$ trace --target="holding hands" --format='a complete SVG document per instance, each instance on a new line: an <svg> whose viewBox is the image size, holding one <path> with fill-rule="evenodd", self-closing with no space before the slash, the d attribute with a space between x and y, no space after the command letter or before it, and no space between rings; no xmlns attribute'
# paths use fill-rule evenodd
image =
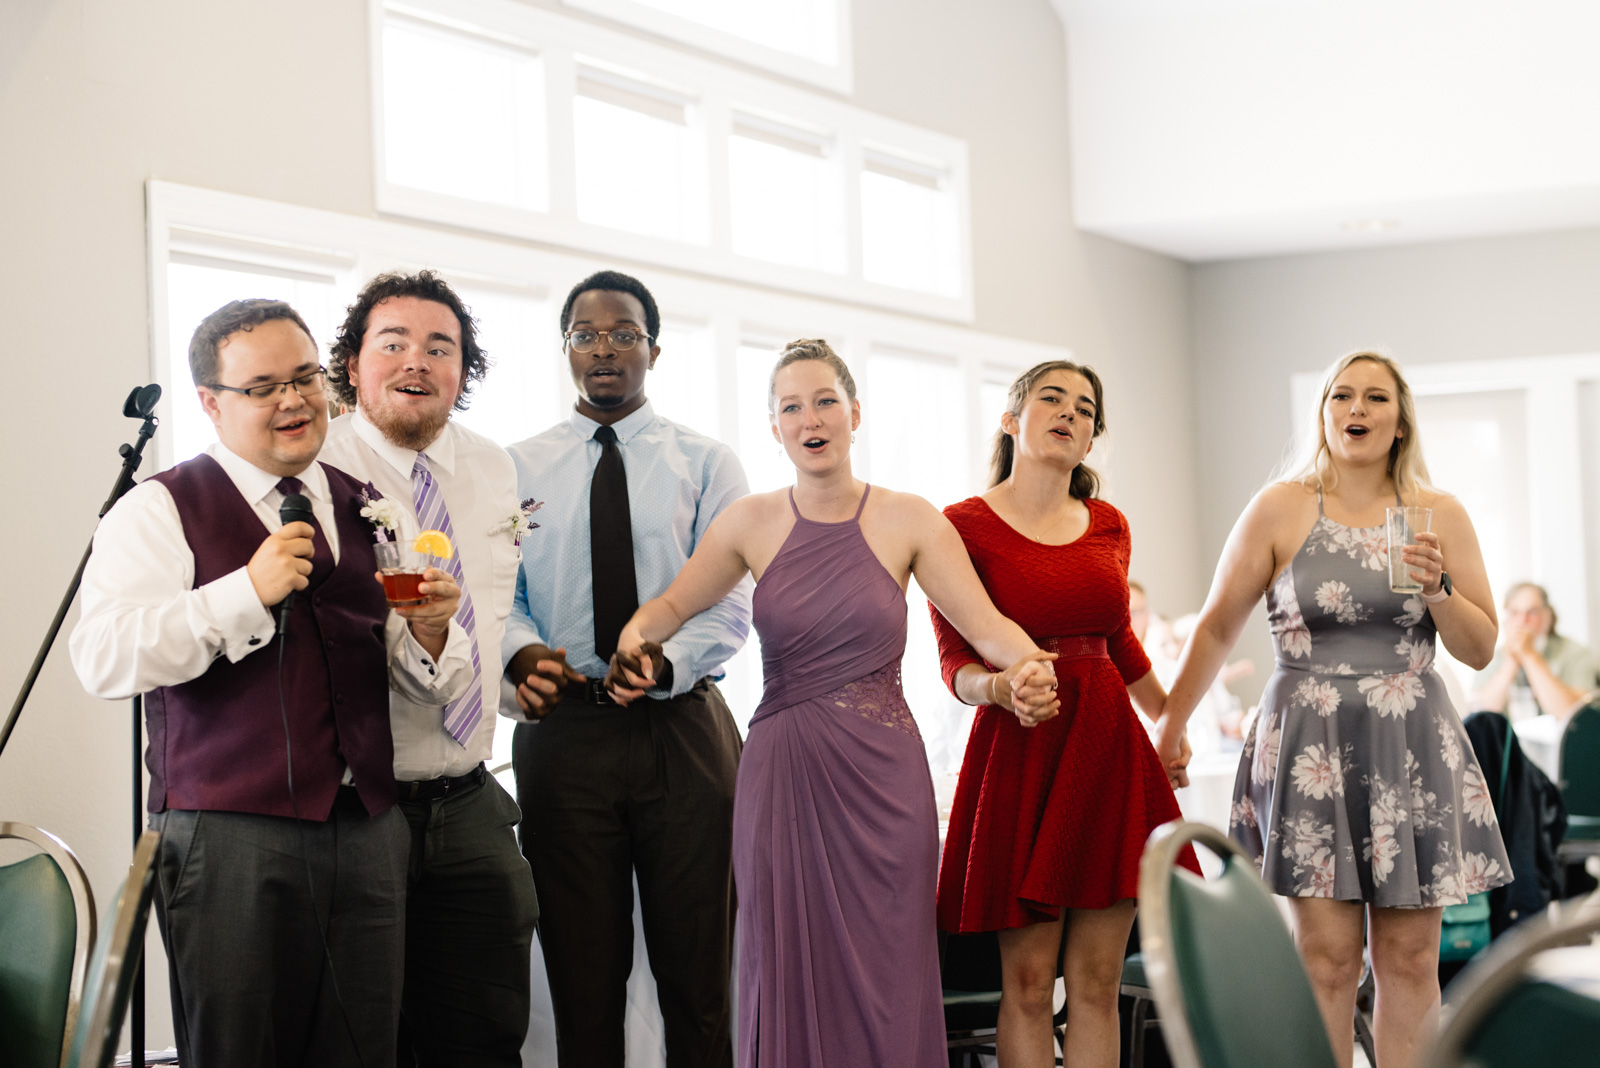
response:
<svg viewBox="0 0 1600 1068"><path fill-rule="evenodd" d="M1023 727L1031 728L1059 713L1060 704L1056 690L1056 680L1051 663L1058 654L1035 650L1000 673L992 674L989 681L989 703L1013 712Z"/></svg>
<svg viewBox="0 0 1600 1068"><path fill-rule="evenodd" d="M660 643L644 640L630 627L625 627L619 639L618 650L613 654L604 684L606 690L617 704L625 706L644 695L647 690L655 686L664 662L664 650Z"/></svg>
<svg viewBox="0 0 1600 1068"><path fill-rule="evenodd" d="M586 683L588 678L567 664L565 647L553 649L541 644L533 644L524 647L514 655L508 668L508 675L516 684L516 699L520 710L532 720L538 720L550 712L561 699L569 683Z"/></svg>

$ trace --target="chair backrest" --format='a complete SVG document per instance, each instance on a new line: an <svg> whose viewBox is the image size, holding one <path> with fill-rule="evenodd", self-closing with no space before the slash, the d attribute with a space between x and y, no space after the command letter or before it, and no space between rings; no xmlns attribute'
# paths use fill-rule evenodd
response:
<svg viewBox="0 0 1600 1068"><path fill-rule="evenodd" d="M154 883L154 863L160 833L146 830L138 839L127 878L119 891L109 925L101 932L90 964L83 1003L64 1068L110 1068L142 952Z"/></svg>
<svg viewBox="0 0 1600 1068"><path fill-rule="evenodd" d="M1228 1068L1232 1066L1294 1065L1298 1068L1335 1068L1335 1060L1318 1007L1291 936L1269 894L1243 851L1219 831L1203 824L1174 821L1153 831L1141 865L1140 894L1141 948L1169 1052L1177 1068ZM1207 882L1174 865L1181 848L1190 842L1206 846L1224 862L1221 876Z"/></svg>
<svg viewBox="0 0 1600 1068"><path fill-rule="evenodd" d="M1600 915L1580 912L1576 920L1552 925L1543 918L1528 921L1493 944L1453 982L1444 1025L1425 1062L1428 1068L1454 1068L1469 1064L1483 1068L1509 1068L1514 1065L1592 1063L1600 1042L1600 1000L1534 975L1535 958L1552 949L1585 944L1600 936Z"/></svg>
<svg viewBox="0 0 1600 1068"><path fill-rule="evenodd" d="M67 1041L76 1025L90 950L95 938L95 912L92 891L78 859L58 837L23 823L0 822L0 838L25 840L41 852L18 862L0 867L0 1063L17 1068L57 1068L64 1063Z"/></svg>
<svg viewBox="0 0 1600 1068"><path fill-rule="evenodd" d="M1567 809L1569 823L1600 820L1600 699L1582 706L1570 718L1561 736L1558 779L1563 802Z"/></svg>

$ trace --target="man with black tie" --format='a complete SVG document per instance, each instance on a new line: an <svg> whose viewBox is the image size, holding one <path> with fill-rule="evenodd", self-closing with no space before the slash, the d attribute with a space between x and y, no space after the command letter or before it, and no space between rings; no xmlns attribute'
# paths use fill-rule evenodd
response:
<svg viewBox="0 0 1600 1068"><path fill-rule="evenodd" d="M577 284L560 315L564 346L579 399L568 420L509 449L518 470L519 496L542 501L538 527L529 537L503 650L525 724L516 727L513 749L525 849L541 902L540 940L551 988L562 1065L622 1066L625 989L632 962L634 876L638 881L644 928L664 1023L668 1065L730 1065L729 980L732 928L731 821L740 736L712 678L743 643L751 620L748 583L683 628L656 657L654 689L625 709L613 704L601 686L621 628L640 603L665 591L717 514L749 490L737 458L728 446L656 415L645 396L646 377L658 357L659 312L649 290L630 276L604 270Z"/></svg>
<svg viewBox="0 0 1600 1068"><path fill-rule="evenodd" d="M172 1004L180 1060L197 1068L392 1065L400 996L407 833L395 800L387 701L391 686L420 703L441 707L464 690L472 674L466 637L453 621L460 592L446 572L428 570L422 606L390 611L375 576L374 538L359 480L316 460L327 428L323 370L303 319L282 301L248 300L228 304L203 320L190 343L190 365L200 402L218 430L218 444L133 488L102 520L82 583L82 613L70 642L73 664L89 692L110 699L146 692L150 824L163 834L157 858L157 913L171 968ZM315 523L279 521L282 501L297 494L309 499ZM285 626L273 610L293 594Z"/></svg>

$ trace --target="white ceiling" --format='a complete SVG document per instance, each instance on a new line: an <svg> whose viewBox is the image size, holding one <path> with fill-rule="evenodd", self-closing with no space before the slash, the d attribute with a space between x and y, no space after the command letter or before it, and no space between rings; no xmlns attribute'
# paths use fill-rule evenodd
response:
<svg viewBox="0 0 1600 1068"><path fill-rule="evenodd" d="M1600 1L1579 0L1051 0L1067 28L1075 214L1079 227L1195 262L1600 225Z"/></svg>

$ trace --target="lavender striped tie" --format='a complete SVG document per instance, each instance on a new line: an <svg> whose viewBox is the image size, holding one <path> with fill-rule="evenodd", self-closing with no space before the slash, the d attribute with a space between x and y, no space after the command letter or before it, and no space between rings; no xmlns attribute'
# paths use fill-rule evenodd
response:
<svg viewBox="0 0 1600 1068"><path fill-rule="evenodd" d="M459 553L442 562L460 588L460 603L455 619L466 632L470 643L473 669L472 682L464 694L444 708L444 729L463 747L482 718L483 710L483 689L479 652L476 640L474 608L461 565ZM444 500L431 474L426 453L418 453L412 473L413 494L417 517L422 530L436 529L443 532L454 544L456 539Z"/></svg>

